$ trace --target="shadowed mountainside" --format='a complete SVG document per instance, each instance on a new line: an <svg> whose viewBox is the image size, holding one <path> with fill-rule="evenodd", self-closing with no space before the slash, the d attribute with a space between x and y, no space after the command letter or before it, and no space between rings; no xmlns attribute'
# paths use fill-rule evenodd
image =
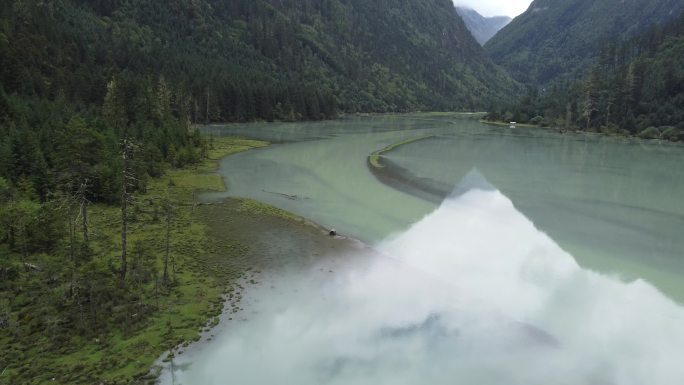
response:
<svg viewBox="0 0 684 385"><path fill-rule="evenodd" d="M535 0L526 12L515 19L484 46L495 62L506 68L514 78L521 82L532 85L545 85L561 80L581 77L588 70L603 44L610 40L625 39L642 32L656 24L663 24L676 17L684 10L684 2L679 0Z"/></svg>
<svg viewBox="0 0 684 385"><path fill-rule="evenodd" d="M513 20L507 16L503 16L487 17L483 16L473 9L465 7L456 7L456 11L463 20L473 36L481 45L483 45L492 38L495 34Z"/></svg>

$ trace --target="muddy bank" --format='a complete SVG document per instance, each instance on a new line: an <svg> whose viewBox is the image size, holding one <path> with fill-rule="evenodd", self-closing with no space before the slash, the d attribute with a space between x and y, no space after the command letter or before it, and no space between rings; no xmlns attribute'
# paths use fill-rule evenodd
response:
<svg viewBox="0 0 684 385"><path fill-rule="evenodd" d="M267 205L247 200L227 198L221 202L199 207L199 213L207 227L206 231L209 238L209 245L205 263L235 277L251 270L275 270L301 267L316 261L319 256L351 247L358 242L341 236L330 237L326 229L304 219Z"/></svg>

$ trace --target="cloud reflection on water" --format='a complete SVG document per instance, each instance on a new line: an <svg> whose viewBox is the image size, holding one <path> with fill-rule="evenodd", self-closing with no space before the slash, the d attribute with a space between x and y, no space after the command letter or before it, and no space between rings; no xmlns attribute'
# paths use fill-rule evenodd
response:
<svg viewBox="0 0 684 385"><path fill-rule="evenodd" d="M389 238L374 249L325 260L309 272L275 277L246 295L244 320L227 322L224 333L192 354L178 358L178 364L191 363L185 370L175 372L176 383L189 384L398 384L605 384L626 385L639 384L678 385L684 377L684 366L678 362L684 355L684 311L643 280L627 283L580 268L574 259L520 213L511 201L476 173L471 173L439 208L404 232Z"/></svg>

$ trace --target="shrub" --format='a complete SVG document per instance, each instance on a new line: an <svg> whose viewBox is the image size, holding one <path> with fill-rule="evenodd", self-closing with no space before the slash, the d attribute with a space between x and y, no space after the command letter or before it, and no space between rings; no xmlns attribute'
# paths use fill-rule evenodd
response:
<svg viewBox="0 0 684 385"><path fill-rule="evenodd" d="M661 132L662 130L662 135L663 139L669 140L672 141L684 141L684 130L681 130L675 127L670 126L666 126L664 127L660 127Z"/></svg>
<svg viewBox="0 0 684 385"><path fill-rule="evenodd" d="M639 137L643 139L657 139L661 138L661 133L658 129L658 128L652 126L645 129L638 134Z"/></svg>
<svg viewBox="0 0 684 385"><path fill-rule="evenodd" d="M532 124L536 125L540 125L544 122L544 118L541 116L537 115L529 121Z"/></svg>
<svg viewBox="0 0 684 385"><path fill-rule="evenodd" d="M612 123L610 123L606 125L601 127L600 130L601 132L609 134L614 134L618 132L619 131L619 127L616 125Z"/></svg>

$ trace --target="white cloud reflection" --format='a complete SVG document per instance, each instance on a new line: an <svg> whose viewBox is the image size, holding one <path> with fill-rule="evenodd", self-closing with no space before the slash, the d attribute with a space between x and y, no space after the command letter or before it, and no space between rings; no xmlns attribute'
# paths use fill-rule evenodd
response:
<svg viewBox="0 0 684 385"><path fill-rule="evenodd" d="M472 384L546 385L550 384L679 385L684 377L684 310L642 280L628 284L578 267L576 261L516 210L512 202L498 191L483 184L446 200L440 208L407 230L379 245L374 253L361 251L324 262L307 274L267 279L263 286L247 292L243 320L226 322L217 338L191 354L178 357L175 384L240 384L359 385ZM162 383L171 383L168 370Z"/></svg>

